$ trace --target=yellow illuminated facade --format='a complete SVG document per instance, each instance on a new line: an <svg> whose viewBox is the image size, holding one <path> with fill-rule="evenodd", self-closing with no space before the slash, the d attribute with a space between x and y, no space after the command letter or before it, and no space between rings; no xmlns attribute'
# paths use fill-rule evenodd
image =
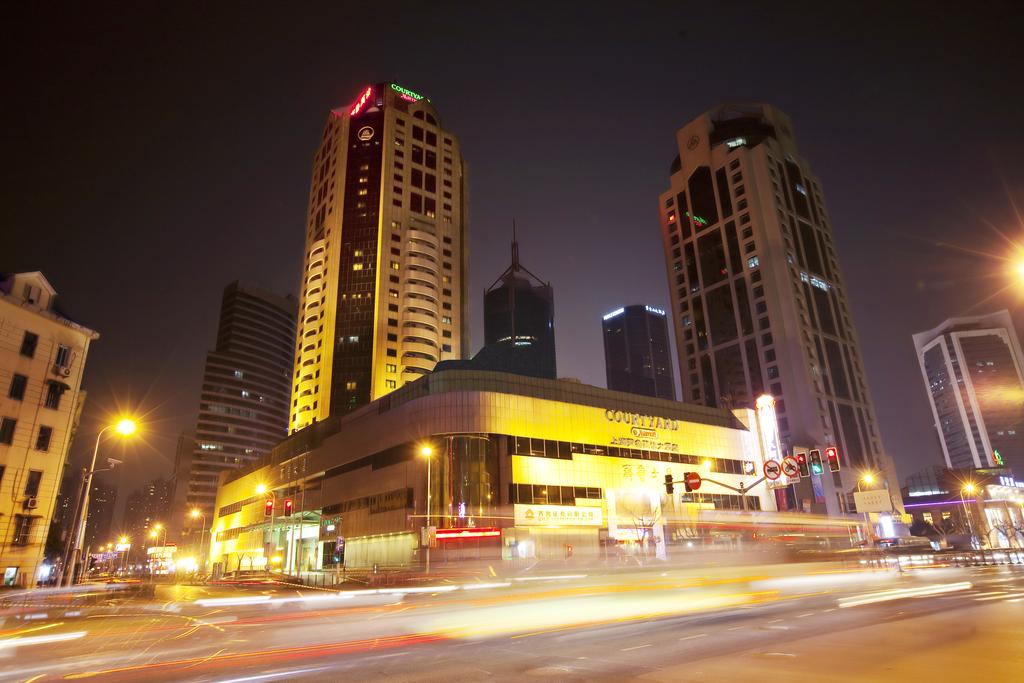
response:
<svg viewBox="0 0 1024 683"><path fill-rule="evenodd" d="M41 272L17 273L0 282L0 571L3 586L34 587L37 582L50 580L50 567L43 564L44 548L51 522L57 510L57 494L85 396L80 387L90 345L99 334L62 317L55 311L56 293ZM129 432L130 426L126 422L116 426L119 433Z"/></svg>
<svg viewBox="0 0 1024 683"><path fill-rule="evenodd" d="M464 314L467 284L467 180L458 139L440 125L440 116L428 99L398 84L382 83L365 87L352 105L331 111L313 161L290 412L291 433L336 414L344 414L430 372L438 361L468 356L468 322Z"/></svg>
<svg viewBox="0 0 1024 683"><path fill-rule="evenodd" d="M774 496L760 480L765 452L756 414L751 410L729 411L611 391L576 383L481 371L449 370L432 374L346 416L337 426L324 425L290 437L261 467L224 482L219 491L210 558L226 571L265 566L267 548L281 548L284 566L331 568L343 545L346 568L373 564L407 566L422 561L422 527L427 526L427 467L430 462L430 527L467 531L503 559L621 552L621 547L641 544L660 557L688 534L679 527L691 525L700 509L774 511ZM697 471L706 479L697 492L685 492L683 473ZM272 491L276 502L274 541L263 508ZM293 499L296 513L281 520L281 499ZM665 475L673 475L675 492L666 494ZM735 490L747 485L745 505ZM497 530L490 537L478 530Z"/></svg>

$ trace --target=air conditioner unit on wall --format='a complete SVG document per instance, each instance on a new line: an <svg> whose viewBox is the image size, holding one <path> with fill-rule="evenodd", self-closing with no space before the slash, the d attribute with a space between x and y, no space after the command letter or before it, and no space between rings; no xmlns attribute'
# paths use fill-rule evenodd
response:
<svg viewBox="0 0 1024 683"><path fill-rule="evenodd" d="M24 503L24 508L28 510L38 509L38 497L32 496L26 499Z"/></svg>

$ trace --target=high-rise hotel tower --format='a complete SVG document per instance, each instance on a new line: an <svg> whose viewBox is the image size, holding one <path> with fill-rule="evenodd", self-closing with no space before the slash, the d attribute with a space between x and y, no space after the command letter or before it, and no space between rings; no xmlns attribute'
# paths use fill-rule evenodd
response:
<svg viewBox="0 0 1024 683"><path fill-rule="evenodd" d="M678 155L671 166L670 189L661 195L659 206L684 400L726 407L752 407L757 396L767 392L775 398L781 438L786 448L838 446L843 469L777 491L779 507L835 512L852 511L857 478L867 469L886 482L898 500L896 475L884 451L848 303L820 183L797 150L789 117L769 105L726 105L697 117L677 132Z"/></svg>
<svg viewBox="0 0 1024 683"><path fill-rule="evenodd" d="M466 357L469 338L465 308L468 280L466 171L456 136L441 127L440 116L428 98L396 83L386 82L365 86L351 105L330 111L313 163L290 411L290 428L292 433L329 416L351 410L431 371L439 360Z"/></svg>

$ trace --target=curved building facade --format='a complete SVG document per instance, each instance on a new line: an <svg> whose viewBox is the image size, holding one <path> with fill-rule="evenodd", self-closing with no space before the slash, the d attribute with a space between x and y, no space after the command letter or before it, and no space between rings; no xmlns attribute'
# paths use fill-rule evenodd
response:
<svg viewBox="0 0 1024 683"><path fill-rule="evenodd" d="M233 475L220 487L209 558L224 572L268 566L267 548L282 548L280 569L292 574L338 567L413 566L424 561L424 527L436 527L437 560L480 555L507 560L564 558L567 546L579 557L634 551L642 546L659 556L685 551L695 515L745 507L739 494L707 480L697 493L687 493L680 481L684 472L693 469L732 487L758 478L773 429L762 429L754 410L731 411L650 398L571 382L489 371L439 370L354 412L292 435L259 464ZM747 489L746 509L774 511L773 498L762 483ZM277 505L273 518L264 517L265 490L272 490ZM668 473L677 479L676 491L668 495L663 481ZM287 500L292 501L293 515L282 517Z"/></svg>

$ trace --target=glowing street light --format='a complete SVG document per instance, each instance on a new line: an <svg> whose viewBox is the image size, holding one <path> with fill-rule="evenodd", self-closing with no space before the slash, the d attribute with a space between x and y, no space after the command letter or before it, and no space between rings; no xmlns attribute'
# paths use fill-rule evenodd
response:
<svg viewBox="0 0 1024 683"><path fill-rule="evenodd" d="M80 495L81 505L76 516L72 532L69 538L69 547L65 553L65 561L62 567L62 574L57 584L65 583L70 586L74 579L74 569L78 563L84 541L86 522L90 500L91 481L96 470L96 461L101 440L104 434L111 429L123 437L129 436L137 432L137 422L131 418L123 417L113 424L106 425L97 433L91 463L83 480L83 490Z"/></svg>
<svg viewBox="0 0 1024 683"><path fill-rule="evenodd" d="M431 468L433 449L429 444L425 444L420 447L419 456L425 458L427 462L427 485L426 508L427 525L428 529L431 525ZM430 565L430 543L428 537L426 552L425 573L429 575Z"/></svg>
<svg viewBox="0 0 1024 683"><path fill-rule="evenodd" d="M202 520L202 527L200 541L200 556L201 566L205 569L205 552L203 544L206 531L206 517L199 508L193 508L190 512L190 516L193 520L201 518Z"/></svg>

